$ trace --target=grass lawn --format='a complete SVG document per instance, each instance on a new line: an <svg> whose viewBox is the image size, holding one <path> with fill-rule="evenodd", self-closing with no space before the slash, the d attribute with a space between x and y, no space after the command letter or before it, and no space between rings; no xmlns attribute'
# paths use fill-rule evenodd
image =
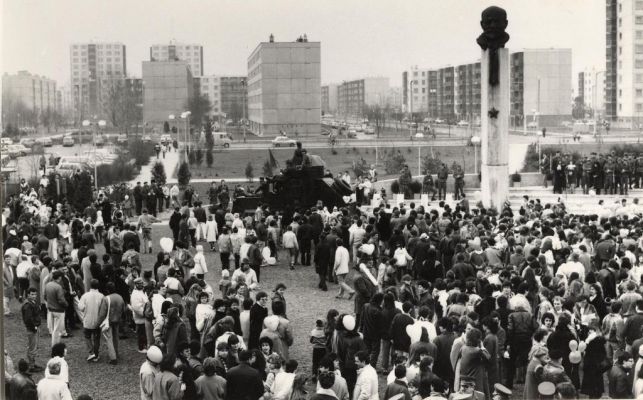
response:
<svg viewBox="0 0 643 400"><path fill-rule="evenodd" d="M200 166L190 165L192 179L216 179L220 177L245 177L245 172L248 162L252 164L255 178L263 175L263 167L269 156L268 150L226 151L220 151L213 153L214 162L212 167L208 168L204 161ZM376 149L372 148L343 145L333 150L329 148L313 148L309 150L309 154L319 155L325 162L330 171L334 174L348 170L352 170L353 162L358 161L362 158L369 164L376 164ZM463 165L466 173L474 173L473 158L473 147L461 146L421 146L421 157L423 158L429 155L439 158L449 166L455 161ZM384 162L388 153L399 150L409 165L413 174L417 174L418 156L418 146L408 147L377 148L377 169L381 179L391 178L398 175L387 174L384 170ZM283 169L286 164L286 160L292 158L293 148L277 148L272 150L275 157Z"/></svg>

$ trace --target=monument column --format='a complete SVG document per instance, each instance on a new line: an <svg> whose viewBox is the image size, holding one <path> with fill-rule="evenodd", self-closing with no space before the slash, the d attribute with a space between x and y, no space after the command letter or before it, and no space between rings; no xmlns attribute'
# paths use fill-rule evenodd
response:
<svg viewBox="0 0 643 400"><path fill-rule="evenodd" d="M506 13L502 8L493 6L483 10L481 23L484 33L476 40L482 49L481 56L481 186L482 203L486 207L495 207L500 213L508 195L509 172L508 167L508 136L510 109L510 65L508 49L503 48L505 44L509 39L509 35L504 31L508 24Z"/></svg>
<svg viewBox="0 0 643 400"><path fill-rule="evenodd" d="M500 212L508 194L509 171L508 166L508 137L510 106L510 88L509 55L508 49L503 48L497 50L498 62L499 69L498 73L499 83L492 87L486 79L481 79L481 184L482 202L485 207L494 207ZM488 76L489 66L490 50L483 50L481 60L481 77Z"/></svg>

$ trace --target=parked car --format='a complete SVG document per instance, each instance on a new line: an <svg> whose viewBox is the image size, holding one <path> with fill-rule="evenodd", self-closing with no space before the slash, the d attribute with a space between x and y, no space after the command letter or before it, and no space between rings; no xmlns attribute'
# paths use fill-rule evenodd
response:
<svg viewBox="0 0 643 400"><path fill-rule="evenodd" d="M36 143L34 139L32 138L24 138L20 140L20 144L26 147L31 147Z"/></svg>
<svg viewBox="0 0 643 400"><path fill-rule="evenodd" d="M104 136L100 135L95 138L95 143L97 147L101 147L104 146L105 142Z"/></svg>
<svg viewBox="0 0 643 400"><path fill-rule="evenodd" d="M375 134L375 130L374 128L369 126L364 129L364 133L370 135Z"/></svg>
<svg viewBox="0 0 643 400"><path fill-rule="evenodd" d="M65 147L73 147L75 143L73 137L69 136L64 136L62 142L62 146Z"/></svg>
<svg viewBox="0 0 643 400"><path fill-rule="evenodd" d="M414 137L420 139L422 139L426 136L421 132L419 132L415 134Z"/></svg>
<svg viewBox="0 0 643 400"><path fill-rule="evenodd" d="M527 126L529 128L537 129L538 127L538 122L536 121L532 121L528 123Z"/></svg>
<svg viewBox="0 0 643 400"><path fill-rule="evenodd" d="M13 140L10 138L0 138L0 144L3 145L9 145L13 144Z"/></svg>
<svg viewBox="0 0 643 400"><path fill-rule="evenodd" d="M2 152L8 154L12 158L16 158L22 156L24 156L31 153L31 149L28 148L20 144L12 144L3 147Z"/></svg>
<svg viewBox="0 0 643 400"><path fill-rule="evenodd" d="M275 147L281 147L285 146L292 147L296 146L296 141L285 136L277 136L279 137L275 137L272 141L272 145Z"/></svg>
<svg viewBox="0 0 643 400"><path fill-rule="evenodd" d="M141 140L145 143L148 143L152 141L151 135L147 134L145 135L143 135Z"/></svg>
<svg viewBox="0 0 643 400"><path fill-rule="evenodd" d="M469 125L470 124L466 121L462 120L457 123L457 126L462 127L468 127Z"/></svg>
<svg viewBox="0 0 643 400"><path fill-rule="evenodd" d="M47 137L43 137L45 138L38 138L35 140L35 144L36 143L42 144L45 147L49 147L53 146L53 142L51 138Z"/></svg>
<svg viewBox="0 0 643 400"><path fill-rule="evenodd" d="M128 143L128 136L125 134L119 134L117 138L117 143L120 144L124 144Z"/></svg>
<svg viewBox="0 0 643 400"><path fill-rule="evenodd" d="M438 118L433 121L437 124L444 124L445 122L445 120Z"/></svg>

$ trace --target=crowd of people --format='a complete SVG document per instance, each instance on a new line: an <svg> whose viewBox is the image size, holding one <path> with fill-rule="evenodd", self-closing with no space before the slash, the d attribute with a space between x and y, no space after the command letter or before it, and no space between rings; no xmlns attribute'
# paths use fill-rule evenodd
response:
<svg viewBox="0 0 643 400"><path fill-rule="evenodd" d="M643 302L641 282L643 267L643 221L637 209L619 203L605 215L574 215L567 212L563 203L545 204L527 198L519 212L469 207L468 203L396 206L360 207L356 203L329 210L323 206L276 211L262 205L249 215L231 214L222 183L210 191L210 208L183 198L168 220L171 233L159 241L153 266L143 261L142 253L154 253L151 232L157 218L144 205L134 220L100 194L86 210L74 210L66 204L53 204L29 190L12 198L3 212L4 249L3 268L5 317L17 312L13 298L20 302L20 317L26 337L25 357L13 363L6 352L9 399L71 399L65 341L82 327L89 363L100 363L101 342L106 343L108 364L119 364L119 338L131 331L145 360L139 371L141 399L192 399L363 400L520 397L515 384L524 384L522 398L554 397L643 398ZM278 283L272 292L264 290L261 279L278 262L294 269L314 264L321 292L334 288L338 308L345 308L344 298L353 301L351 313L328 310L326 319L312 321L310 335L296 338L287 313L286 285ZM41 330L50 334L51 359L39 366ZM293 355L289 349L295 341L310 343L310 354ZM214 282L210 252L219 253L221 280ZM313 362L308 374L299 365L307 357ZM46 376L36 384L31 376L44 370Z"/></svg>

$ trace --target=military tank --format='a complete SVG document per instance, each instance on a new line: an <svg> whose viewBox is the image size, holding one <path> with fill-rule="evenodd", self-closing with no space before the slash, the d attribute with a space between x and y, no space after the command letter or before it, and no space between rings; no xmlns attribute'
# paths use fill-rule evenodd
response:
<svg viewBox="0 0 643 400"><path fill-rule="evenodd" d="M353 192L349 184L338 178L333 178L332 174L327 171L325 162L318 155L308 155L306 161L299 165L290 165L275 176L260 179L260 185L254 194L237 197L233 202L233 213L253 213L259 205L266 204L273 210L283 210L287 208L313 207L320 201L328 208L345 205L344 196L350 196Z"/></svg>

